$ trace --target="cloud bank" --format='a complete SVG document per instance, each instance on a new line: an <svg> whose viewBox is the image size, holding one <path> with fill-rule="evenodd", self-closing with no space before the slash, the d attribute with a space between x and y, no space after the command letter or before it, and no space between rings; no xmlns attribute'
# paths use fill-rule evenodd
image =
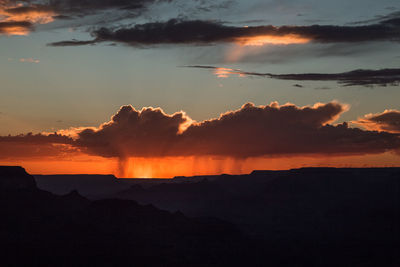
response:
<svg viewBox="0 0 400 267"><path fill-rule="evenodd" d="M168 44L204 44L227 43L233 42L244 45L283 44L315 42L316 43L348 43L382 41L391 41L398 42L400 39L400 18L396 17L394 18L386 19L372 24L352 26L324 25L298 26L275 26L271 25L249 26L240 27L234 26L229 26L219 22L213 21L172 19L164 22L155 22L142 24L138 24L132 27L122 27L115 30L108 28L101 28L91 32L94 37L93 42L114 42L126 44L133 46ZM66 41L49 44L54 46L69 45L83 45L79 41L66 43Z"/></svg>
<svg viewBox="0 0 400 267"><path fill-rule="evenodd" d="M27 135L0 137L0 146L18 145L22 147L26 145L48 148L50 146L54 149L61 148L61 154L69 150L98 156L125 159L131 157L216 156L239 158L271 156L324 155L356 155L375 154L398 150L400 146L400 139L398 134L394 133L372 131L349 127L347 123L335 125L331 124L349 107L343 104L333 102L311 106L299 107L292 104L280 105L275 102L264 106L256 106L251 103L247 103L237 110L224 113L220 117L200 122L193 122L183 111L168 115L159 108L144 108L138 111L131 106L123 106L109 121L97 127L75 129L74 138L60 134L42 135ZM19 152L23 154L23 150L8 156L17 157ZM42 156L45 149L38 152ZM1 148L2 154L7 151Z"/></svg>
<svg viewBox="0 0 400 267"><path fill-rule="evenodd" d="M73 146L74 140L70 137L55 133L53 134L35 134L29 133L13 136L0 136L0 159L9 159L30 158L53 157L59 157L71 155L77 152L77 149Z"/></svg>

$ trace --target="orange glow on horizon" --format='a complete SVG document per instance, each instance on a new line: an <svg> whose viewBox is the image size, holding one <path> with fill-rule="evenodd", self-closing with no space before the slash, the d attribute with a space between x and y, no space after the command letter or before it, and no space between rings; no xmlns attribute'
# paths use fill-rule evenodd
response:
<svg viewBox="0 0 400 267"><path fill-rule="evenodd" d="M39 159L27 159L10 161L0 160L0 165L18 165L24 167L30 174L113 174L117 177L122 178L171 178L177 176L209 175L228 174L247 174L254 170L282 170L305 167L400 167L400 155L387 152L382 154L373 155L335 156L316 155L310 156L274 157L267 158L265 157L241 159L223 157L176 157L154 158L131 158L127 159L122 162L114 158L104 158L96 156L91 156L83 155L64 160L47 158Z"/></svg>

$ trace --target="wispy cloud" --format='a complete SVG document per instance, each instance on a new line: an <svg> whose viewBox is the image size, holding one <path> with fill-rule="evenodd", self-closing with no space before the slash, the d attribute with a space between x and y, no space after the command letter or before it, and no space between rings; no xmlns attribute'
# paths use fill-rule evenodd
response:
<svg viewBox="0 0 400 267"><path fill-rule="evenodd" d="M19 61L25 63L40 63L40 60L32 58L20 58Z"/></svg>
<svg viewBox="0 0 400 267"><path fill-rule="evenodd" d="M400 69L361 70L356 70L347 72L326 74L322 73L311 73L289 74L275 74L269 73L249 72L238 69L224 68L212 66L192 65L194 66L184 66L191 68L196 68L212 70L217 77L224 78L234 75L236 75L240 77L253 76L284 80L303 81L335 81L344 86L396 86L400 84Z"/></svg>

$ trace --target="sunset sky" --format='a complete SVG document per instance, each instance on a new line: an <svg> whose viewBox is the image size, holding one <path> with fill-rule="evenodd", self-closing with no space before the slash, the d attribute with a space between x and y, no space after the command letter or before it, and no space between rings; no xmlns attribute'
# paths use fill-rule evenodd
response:
<svg viewBox="0 0 400 267"><path fill-rule="evenodd" d="M396 0L245 0L26 0L22 1L0 0L0 76L1 80L0 115L0 165L22 165L31 173L112 173L120 177L171 177L178 175L233 173L247 173L255 169L284 169L308 166L367 167L378 166L400 166L400 2Z"/></svg>

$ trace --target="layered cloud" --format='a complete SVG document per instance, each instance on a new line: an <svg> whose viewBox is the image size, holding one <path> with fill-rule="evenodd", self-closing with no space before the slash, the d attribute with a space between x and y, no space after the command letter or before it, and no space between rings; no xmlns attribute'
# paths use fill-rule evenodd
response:
<svg viewBox="0 0 400 267"><path fill-rule="evenodd" d="M324 73L310 73L288 74L278 74L254 72L248 72L238 69L225 68L210 66L193 65L195 66L186 66L186 67L212 70L217 77L226 78L232 75L236 75L240 77L253 76L284 80L305 81L335 81L345 86L373 86L377 85L382 86L387 86L391 85L396 86L400 84L400 69L361 70L356 70L348 72L328 74Z"/></svg>
<svg viewBox="0 0 400 267"><path fill-rule="evenodd" d="M114 27L116 23L123 21L131 25L132 21L128 21L147 13L147 18L151 16L149 12L151 6L156 8L165 3L178 2L178 0L18 0L0 0L0 23L9 23L0 26L0 34L15 35L26 35L33 31L37 24L46 24L57 20L62 21L54 27L91 27L92 29L101 25L105 25L108 27ZM211 8L216 10L226 8L231 5L231 0L212 1L206 0L199 1L189 1L190 9L183 7L188 3L182 2L178 4L181 10L189 14L194 12L209 12ZM10 23L30 23L25 25L20 25L12 27ZM161 14L154 14L157 16L163 15ZM65 45L70 44L67 41Z"/></svg>
<svg viewBox="0 0 400 267"><path fill-rule="evenodd" d="M373 114L369 114L358 120L353 123L355 123L364 127L369 130L382 131L390 132L395 133L400 133L400 111L396 110L387 110L382 113Z"/></svg>
<svg viewBox="0 0 400 267"><path fill-rule="evenodd" d="M2 9L2 15L5 15L9 21L28 21L32 23L36 23L45 24L53 21L53 17L56 13L50 6L40 5L21 5L19 4L15 5L9 4L7 7Z"/></svg>
<svg viewBox="0 0 400 267"><path fill-rule="evenodd" d="M154 0L84 0L86 1L78 0L54 0L49 2L49 7L60 12L64 14L85 14L92 13L97 10L111 9L115 9L132 10L144 8L148 4L153 3L158 1Z"/></svg>
<svg viewBox="0 0 400 267"><path fill-rule="evenodd" d="M29 133L15 136L0 136L0 159L10 159L29 158L52 157L61 157L66 155L70 155L77 152L76 148L72 146L74 142L72 138L55 133L53 134L35 134Z"/></svg>
<svg viewBox="0 0 400 267"><path fill-rule="evenodd" d="M34 147L38 148L36 155L43 156L47 151L51 155L78 151L92 155L125 159L131 157L140 157L215 156L239 158L272 156L319 155L359 155L383 153L389 151L394 151L400 149L400 139L398 134L394 133L363 130L356 128L350 128L347 123L335 125L331 124L349 107L336 102L300 107L291 104L281 105L275 102L268 105L259 106L249 103L234 111L228 111L217 118L195 123L183 111L168 115L158 108L144 108L138 111L131 106L123 106L109 121L97 127L74 129L74 135L59 134L43 135L27 135L0 137L0 145L4 148L21 147L13 152L3 152L9 150L1 149L2 157L17 157L20 153L24 155L23 146L29 147L28 156L35 156Z"/></svg>
<svg viewBox="0 0 400 267"><path fill-rule="evenodd" d="M141 12L150 4L158 2L167 2L170 0L84 0L52 0L48 1L44 0L24 0L20 1L8 0L0 0L0 34L13 35L26 35L33 30L36 24L46 24L52 22L57 19L65 20L66 19L80 20L86 16L102 14L106 11L113 11L114 13L111 17L109 14L106 18L101 18L102 21L113 21L125 18ZM87 20L85 25L89 26Z"/></svg>
<svg viewBox="0 0 400 267"><path fill-rule="evenodd" d="M51 22L54 20L53 18L56 14L54 10L49 6L37 4L32 1L20 1L2 0L0 3L0 34L9 35L26 35L33 30L35 24L46 24Z"/></svg>
<svg viewBox="0 0 400 267"><path fill-rule="evenodd" d="M33 24L29 22L25 21L0 21L0 35L25 35L29 33L33 27Z"/></svg>
<svg viewBox="0 0 400 267"><path fill-rule="evenodd" d="M78 16L92 14L100 10L114 9L127 10L143 9L146 5L157 2L161 2L164 0L84 0L86 1L78 0L52 0L48 1L44 0L24 0L20 1L6 0L1 0L0 5L2 8L1 14L11 17L9 18L20 18L17 20L30 20L34 22L42 21L45 15L59 15L63 16L72 15L80 15Z"/></svg>
<svg viewBox="0 0 400 267"><path fill-rule="evenodd" d="M258 46L268 44L294 44L311 42L322 43L347 43L381 41L394 41L398 42L400 39L400 18L394 17L370 24L353 26L325 25L297 26L275 26L271 25L249 26L239 27L226 25L219 22L212 21L172 19L165 22L156 22L152 23L138 24L133 27L125 27L114 30L107 28L103 28L93 31L92 34L95 38L92 42L117 42L127 44L134 46L143 45L172 44L211 44L225 42L243 45ZM55 46L66 45L81 45L84 43L76 42L60 42L51 44Z"/></svg>

